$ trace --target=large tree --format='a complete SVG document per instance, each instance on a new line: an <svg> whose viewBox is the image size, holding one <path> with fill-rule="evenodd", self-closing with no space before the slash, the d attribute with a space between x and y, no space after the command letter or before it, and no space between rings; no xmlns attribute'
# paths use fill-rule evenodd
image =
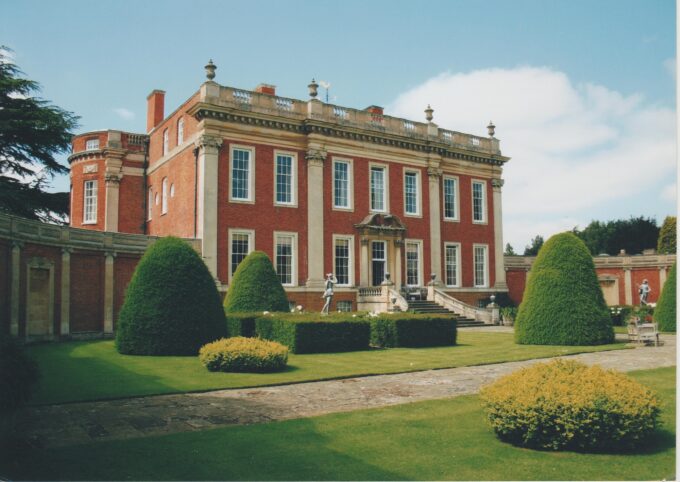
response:
<svg viewBox="0 0 680 482"><path fill-rule="evenodd" d="M538 235L531 240L531 244L526 246L524 252L524 256L536 256L544 243L544 238L540 235Z"/></svg>
<svg viewBox="0 0 680 482"><path fill-rule="evenodd" d="M667 216L664 221L659 233L659 236L657 246L657 251L661 254L676 254L676 224L677 218L674 216Z"/></svg>
<svg viewBox="0 0 680 482"><path fill-rule="evenodd" d="M22 77L23 73L11 60L7 54L12 51L3 45L0 49L0 211L28 218L57 222L69 214L69 193L50 193L45 190L50 179L57 174L68 174L68 167L57 161L56 156L69 151L72 132L77 126L78 117L37 96L40 90L39 83Z"/></svg>
<svg viewBox="0 0 680 482"><path fill-rule="evenodd" d="M640 254L645 249L656 248L659 229L654 218L646 218L642 216L636 218L632 217L627 220L616 220L604 222L598 221L592 221L583 231L575 227L572 232L585 243L592 255L605 254L616 255L623 249L629 254Z"/></svg>

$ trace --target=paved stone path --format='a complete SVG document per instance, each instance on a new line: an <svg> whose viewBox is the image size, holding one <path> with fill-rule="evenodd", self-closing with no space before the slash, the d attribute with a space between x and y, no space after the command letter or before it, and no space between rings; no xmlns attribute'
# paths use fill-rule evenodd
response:
<svg viewBox="0 0 680 482"><path fill-rule="evenodd" d="M31 407L20 421L20 429L38 446L50 447L200 430L238 424L251 424L406 403L476 393L481 386L519 368L533 364L541 360L526 361L398 374L250 389L233 389L191 394L165 395L118 400ZM624 371L671 366L676 365L676 336L662 335L663 346L583 354L565 357Z"/></svg>

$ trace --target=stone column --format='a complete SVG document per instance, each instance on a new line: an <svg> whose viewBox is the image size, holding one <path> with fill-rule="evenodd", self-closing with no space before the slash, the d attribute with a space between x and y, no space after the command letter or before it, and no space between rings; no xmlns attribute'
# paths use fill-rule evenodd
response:
<svg viewBox="0 0 680 482"><path fill-rule="evenodd" d="M10 305L10 334L17 337L19 333L19 322L20 292L21 253L24 243L21 241L12 241L11 268L11 285L10 294L11 298Z"/></svg>
<svg viewBox="0 0 680 482"><path fill-rule="evenodd" d="M113 334L114 305L114 259L117 253L111 252L105 252L105 284L104 307L104 334Z"/></svg>
<svg viewBox="0 0 680 482"><path fill-rule="evenodd" d="M109 173L107 168L107 172L105 175L105 184L106 188L105 197L105 217L104 230L111 232L118 232L119 210L119 198L120 176L117 174Z"/></svg>
<svg viewBox="0 0 680 482"><path fill-rule="evenodd" d="M493 178L491 182L493 190L494 235L495 272L495 288L503 290L507 289L506 274L504 264L503 226L502 219L502 194L501 190L504 183L503 179Z"/></svg>
<svg viewBox="0 0 680 482"><path fill-rule="evenodd" d="M369 256L368 251L369 241L367 237L362 237L360 241L361 246L360 257L360 282L359 286L369 286Z"/></svg>
<svg viewBox="0 0 680 482"><path fill-rule="evenodd" d="M631 268L624 268L624 289L625 305L633 305L632 290L632 277Z"/></svg>
<svg viewBox="0 0 680 482"><path fill-rule="evenodd" d="M436 275L436 280L441 280L441 252L442 244L441 240L440 189L440 181L442 173L440 168L428 167L429 186L430 240L431 273ZM427 272L423 275L427 278Z"/></svg>
<svg viewBox="0 0 680 482"><path fill-rule="evenodd" d="M401 276L402 268L401 264L402 254L402 248L404 241L400 239L394 239L395 255L395 272L393 277L395 285L395 290L400 290L402 283Z"/></svg>
<svg viewBox="0 0 680 482"><path fill-rule="evenodd" d="M317 148L310 148L306 153L307 169L307 178L308 240L308 277L306 287L323 288L325 279L324 266L324 217L323 213L324 205L323 177L324 169L324 164L327 154L324 150Z"/></svg>
<svg viewBox="0 0 680 482"><path fill-rule="evenodd" d="M61 272L61 310L60 335L64 336L70 334L70 256L73 248L64 247L62 249Z"/></svg>
<svg viewBox="0 0 680 482"><path fill-rule="evenodd" d="M197 217L197 236L202 242L202 257L212 275L216 280L218 275L217 264L218 212L218 174L219 150L223 142L221 138L207 135L203 135L194 144L199 148L198 167L198 183L199 187Z"/></svg>
<svg viewBox="0 0 680 482"><path fill-rule="evenodd" d="M663 266L659 268L659 282L658 293L657 300L660 295L667 278L667 267Z"/></svg>

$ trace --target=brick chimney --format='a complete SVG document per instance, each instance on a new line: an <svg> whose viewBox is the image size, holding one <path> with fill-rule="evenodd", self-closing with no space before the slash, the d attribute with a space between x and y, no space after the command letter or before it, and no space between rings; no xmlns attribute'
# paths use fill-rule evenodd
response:
<svg viewBox="0 0 680 482"><path fill-rule="evenodd" d="M276 87L275 85L265 84L259 84L254 90L255 92L274 96L276 95Z"/></svg>
<svg viewBox="0 0 680 482"><path fill-rule="evenodd" d="M165 91L159 90L154 90L147 96L147 133L154 129L164 118L164 101Z"/></svg>
<svg viewBox="0 0 680 482"><path fill-rule="evenodd" d="M371 105L364 110L367 111L373 114L379 115L383 115L384 113L384 108L379 106L373 105Z"/></svg>

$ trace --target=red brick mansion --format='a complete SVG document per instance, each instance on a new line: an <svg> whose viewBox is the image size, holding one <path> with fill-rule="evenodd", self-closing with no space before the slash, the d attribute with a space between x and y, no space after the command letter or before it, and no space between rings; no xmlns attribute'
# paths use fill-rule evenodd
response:
<svg viewBox="0 0 680 482"><path fill-rule="evenodd" d="M509 158L502 155L491 122L486 138L443 129L433 123L433 110L427 105L424 123L387 116L377 105L360 110L328 104L318 99L316 81L310 82L308 101L277 96L274 86L262 84L252 91L223 86L214 81L216 65L206 65L207 81L182 104L166 115L163 91L155 90L148 96L147 134L136 134L110 130L85 133L74 137L71 167L71 226L98 231L196 238L205 262L224 291L240 261L252 250L262 250L270 256L291 301L312 309L320 308L325 273L334 272L338 279L335 302L345 309L356 309L364 289L381 284L387 276L401 290L427 286L433 275L436 284L450 296L471 304L494 293L507 291L503 258L501 199L502 167Z"/></svg>

